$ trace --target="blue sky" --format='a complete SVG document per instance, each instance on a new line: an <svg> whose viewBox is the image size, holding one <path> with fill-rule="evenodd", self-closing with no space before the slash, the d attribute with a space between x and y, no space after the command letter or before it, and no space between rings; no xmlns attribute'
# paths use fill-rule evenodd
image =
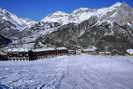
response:
<svg viewBox="0 0 133 89"><path fill-rule="evenodd" d="M106 7L111 5L117 2L126 2L131 6L133 7L133 0L0 0L0 8L4 8L8 10L13 13L14 13L18 16L22 17L26 17L34 20L40 20L49 14L59 10L64 11L69 13L76 9L85 7L88 8L97 8Z"/></svg>

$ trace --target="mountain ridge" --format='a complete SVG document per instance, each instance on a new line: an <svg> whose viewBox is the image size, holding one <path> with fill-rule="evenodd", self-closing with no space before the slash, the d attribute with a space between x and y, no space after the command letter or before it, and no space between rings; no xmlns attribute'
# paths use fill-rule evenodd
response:
<svg viewBox="0 0 133 89"><path fill-rule="evenodd" d="M53 13L54 14L51 14L47 16L42 20L40 21L47 22L56 22L60 23L64 25L64 24L75 23L81 23L83 21L88 19L92 16L96 16L100 18L103 18L107 13L108 15L108 12L112 13L116 10L118 10L118 13L120 13L122 8L123 9L132 8L126 3L122 3L118 2L113 5L109 7L106 7L98 9L82 8L77 9L72 12L73 13L68 13L60 11L58 12L62 12L60 14L56 14L58 11ZM114 15L113 13L112 16L113 19L113 15L115 16L115 14L118 15L117 14L116 12Z"/></svg>

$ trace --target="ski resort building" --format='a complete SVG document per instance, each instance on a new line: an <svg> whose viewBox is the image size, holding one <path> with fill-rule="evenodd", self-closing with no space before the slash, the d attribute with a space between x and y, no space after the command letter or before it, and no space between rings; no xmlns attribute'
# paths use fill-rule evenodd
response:
<svg viewBox="0 0 133 89"><path fill-rule="evenodd" d="M98 48L94 47L90 47L92 48L82 49L82 51L80 52L85 53L95 55L97 54L96 49Z"/></svg>
<svg viewBox="0 0 133 89"><path fill-rule="evenodd" d="M7 52L7 56L9 60L29 60L42 59L43 58L56 56L68 54L68 49L63 47L59 47L61 48L48 48L34 49L15 48L9 49Z"/></svg>

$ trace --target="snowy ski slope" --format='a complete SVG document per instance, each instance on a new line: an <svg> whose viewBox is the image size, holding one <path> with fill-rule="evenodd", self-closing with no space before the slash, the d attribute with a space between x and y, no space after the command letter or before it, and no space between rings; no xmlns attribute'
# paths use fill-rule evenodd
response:
<svg viewBox="0 0 133 89"><path fill-rule="evenodd" d="M81 54L83 55L71 56L61 56L53 58L49 58L49 59L33 61L30 62L26 61L21 61L14 62L10 61L6 62L0 62L0 89L51 89L133 89L133 57L125 56L97 56L87 55Z"/></svg>

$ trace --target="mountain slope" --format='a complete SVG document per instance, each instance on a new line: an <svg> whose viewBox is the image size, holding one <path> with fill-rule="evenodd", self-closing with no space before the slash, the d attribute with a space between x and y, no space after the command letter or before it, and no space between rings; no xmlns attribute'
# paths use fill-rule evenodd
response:
<svg viewBox="0 0 133 89"><path fill-rule="evenodd" d="M35 23L35 21L32 21L27 19L23 19L18 17L14 14L11 13L5 9L0 8L0 33L4 35L4 36L11 37L17 36L18 32L23 31L21 30L25 30L24 29L29 27Z"/></svg>
<svg viewBox="0 0 133 89"><path fill-rule="evenodd" d="M128 18L126 17L118 19L115 21L114 17L113 20L104 18L102 19L97 16L91 16L89 19L77 24L78 23L72 23L65 25L61 26L58 30L52 33L39 37L36 42L37 42L35 45L36 49L38 47L47 47L51 46L55 47L60 47L64 46L71 49L87 48L91 46L95 46L99 48L100 51L105 50L112 51L115 49L120 52L125 52L125 50L129 48L133 48L133 40L132 42L133 36L133 31L132 27L133 25L131 21L128 21ZM121 13L121 15L124 15L126 13ZM129 17L130 19L133 15L133 14ZM118 11L116 10L117 11L113 13L115 13ZM115 6L114 4L113 7ZM122 24L121 22L122 20ZM41 46L40 44L41 42Z"/></svg>
<svg viewBox="0 0 133 89"><path fill-rule="evenodd" d="M11 44L11 40L4 37L5 36L0 35L0 48L7 46L10 42Z"/></svg>

